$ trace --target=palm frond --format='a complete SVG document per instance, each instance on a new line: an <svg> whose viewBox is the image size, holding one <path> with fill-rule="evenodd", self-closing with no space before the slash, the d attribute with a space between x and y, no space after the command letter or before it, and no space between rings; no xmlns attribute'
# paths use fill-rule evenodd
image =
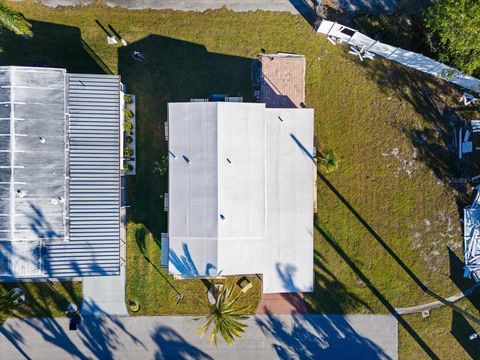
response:
<svg viewBox="0 0 480 360"><path fill-rule="evenodd" d="M244 314L247 308L246 306L236 306L242 294L240 293L234 296L234 285L233 283L227 284L219 291L215 295L216 303L209 306L210 312L205 321L199 328L202 337L211 327L211 331L209 339L210 344L218 345L218 334L220 334L227 344L232 344L235 342L235 338L240 338L248 326L240 321L248 319L248 316Z"/></svg>
<svg viewBox="0 0 480 360"><path fill-rule="evenodd" d="M338 168L338 164L339 162L334 153L333 150L329 150L326 154L319 154L318 158L318 162L321 170L328 174L334 171Z"/></svg>
<svg viewBox="0 0 480 360"><path fill-rule="evenodd" d="M0 23L1 27L14 33L17 35L24 35L31 36L33 35L30 22L20 13L8 7L3 3L0 3Z"/></svg>

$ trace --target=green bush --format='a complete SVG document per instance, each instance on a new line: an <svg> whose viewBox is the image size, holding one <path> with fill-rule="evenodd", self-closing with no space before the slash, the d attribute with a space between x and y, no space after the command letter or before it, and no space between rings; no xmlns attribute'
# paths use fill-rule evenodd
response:
<svg viewBox="0 0 480 360"><path fill-rule="evenodd" d="M133 123L130 121L125 121L124 124L124 130L127 132L131 132L133 129Z"/></svg>
<svg viewBox="0 0 480 360"><path fill-rule="evenodd" d="M336 170L338 167L338 160L335 155L333 151L334 150L328 150L327 153L323 154L319 153L317 157L319 166L322 171L323 172L327 174L332 172Z"/></svg>
<svg viewBox="0 0 480 360"><path fill-rule="evenodd" d="M131 96L129 95L125 95L124 98L124 102L127 104L132 104L133 100Z"/></svg>
<svg viewBox="0 0 480 360"><path fill-rule="evenodd" d="M129 172L133 170L133 166L130 164L125 164L123 168L123 169L125 172Z"/></svg>
<svg viewBox="0 0 480 360"><path fill-rule="evenodd" d="M448 62L448 64L468 74L478 74L480 71L480 39L479 35L480 27L480 2L475 0L439 0L431 3L432 4L425 13L424 19L426 28L429 29L440 60Z"/></svg>
<svg viewBox="0 0 480 360"><path fill-rule="evenodd" d="M163 155L160 159L159 161L156 161L154 166L153 173L157 173L161 176L165 175L168 171L168 155Z"/></svg>
<svg viewBox="0 0 480 360"><path fill-rule="evenodd" d="M128 121L133 119L134 113L129 109L124 109L124 113L125 121Z"/></svg>
<svg viewBox="0 0 480 360"><path fill-rule="evenodd" d="M124 157L131 157L133 155L133 151L132 149L127 147L128 148L124 148Z"/></svg>

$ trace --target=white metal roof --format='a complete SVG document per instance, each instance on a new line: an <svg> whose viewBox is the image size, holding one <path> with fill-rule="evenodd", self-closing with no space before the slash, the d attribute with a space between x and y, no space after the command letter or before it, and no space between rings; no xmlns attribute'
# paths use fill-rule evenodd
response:
<svg viewBox="0 0 480 360"><path fill-rule="evenodd" d="M280 292L313 291L313 212L314 166L311 156L313 152L313 109L266 109L264 104L238 103L170 103L169 108L169 253L169 272L187 277L261 273L264 278L263 289L265 293Z"/></svg>

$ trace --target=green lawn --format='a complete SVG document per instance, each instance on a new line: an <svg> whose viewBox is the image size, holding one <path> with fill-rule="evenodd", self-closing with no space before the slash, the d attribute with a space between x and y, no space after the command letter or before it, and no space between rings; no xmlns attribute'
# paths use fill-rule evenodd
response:
<svg viewBox="0 0 480 360"><path fill-rule="evenodd" d="M82 286L81 282L36 282L34 283L0 283L0 297L5 296L14 287L21 287L25 292L26 298L26 302L17 308L0 310L0 326L5 319L12 316L17 317L63 317L68 305L73 302L80 306L82 297Z"/></svg>
<svg viewBox="0 0 480 360"><path fill-rule="evenodd" d="M361 63L346 53L346 48L331 45L325 38L314 33L303 18L286 14L258 12L234 13L224 9L202 13L163 11L129 11L99 7L48 9L38 5L13 4L34 21L35 38L31 40L6 39L3 46L2 63L66 66L70 71L119 72L129 92L136 94L138 112L137 177L129 179L130 208L127 243L127 297L141 303L143 314L198 313L204 311L195 299L205 297L205 288L201 282L177 281L172 284L187 295L185 302L177 305L175 292L158 271L161 251L159 247L160 233L166 231L166 217L161 196L167 190L166 177L153 173L154 164L166 151L163 126L168 101L182 101L221 92L250 98L250 60L256 53L281 51L306 54L307 60L307 104L315 109L315 141L319 150L333 149L340 160L340 167L336 172L318 180L318 213L316 217L315 246L316 289L314 294L307 296L307 304L312 312L387 313L391 307L406 306L433 301L420 290L419 282L445 297L470 284L461 280L461 260L462 244L459 212L466 193L452 181L452 166L447 147L451 133L444 107L458 100L457 91L433 79L380 60ZM404 318L411 328L408 333L401 329L401 358L422 357L421 338L441 359L466 356L463 346L450 332L453 320L441 310L425 322L413 317ZM96 18L105 26L112 24L130 44L126 49L106 45L106 36L96 24ZM133 50L143 51L146 60L138 63L130 57ZM258 296L258 289L245 299L254 309ZM100 65L91 59L93 53L105 63ZM436 339L430 331L433 326L440 330ZM465 304L478 311L467 299Z"/></svg>

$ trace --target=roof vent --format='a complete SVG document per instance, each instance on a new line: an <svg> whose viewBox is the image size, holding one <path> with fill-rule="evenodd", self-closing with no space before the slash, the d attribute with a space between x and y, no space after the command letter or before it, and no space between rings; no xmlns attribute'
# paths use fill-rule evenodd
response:
<svg viewBox="0 0 480 360"><path fill-rule="evenodd" d="M220 218L223 220L225 220L225 216L222 214L220 214Z"/></svg>
<svg viewBox="0 0 480 360"><path fill-rule="evenodd" d="M232 163L230 159L228 158L226 158L227 161L230 165Z"/></svg>
<svg viewBox="0 0 480 360"><path fill-rule="evenodd" d="M18 195L20 198L24 198L26 195L26 193L20 189L17 189L16 191Z"/></svg>
<svg viewBox="0 0 480 360"><path fill-rule="evenodd" d="M43 144L47 142L46 141L43 137L39 137L39 141Z"/></svg>
<svg viewBox="0 0 480 360"><path fill-rule="evenodd" d="M51 204L56 205L58 205L59 202L58 198L51 199Z"/></svg>
<svg viewBox="0 0 480 360"><path fill-rule="evenodd" d="M190 163L190 159L185 155L182 155L183 159L188 163Z"/></svg>

